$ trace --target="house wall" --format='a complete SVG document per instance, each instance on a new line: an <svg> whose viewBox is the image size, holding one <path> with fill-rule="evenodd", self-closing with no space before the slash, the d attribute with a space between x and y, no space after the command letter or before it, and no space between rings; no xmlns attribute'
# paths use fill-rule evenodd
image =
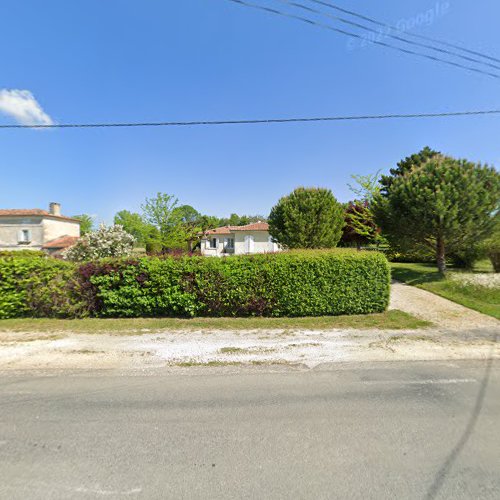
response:
<svg viewBox="0 0 500 500"><path fill-rule="evenodd" d="M229 253L224 253L224 238L230 238L234 236L231 234L220 234L218 235L214 235L209 238L201 240L201 251L202 255L209 256L214 256L225 255ZM217 248L210 248L210 240L214 237L218 239L218 243ZM230 253L234 253L231 250Z"/></svg>
<svg viewBox="0 0 500 500"><path fill-rule="evenodd" d="M280 249L278 245L269 241L269 233L266 231L235 231L229 235L214 235L214 237L218 238L218 245L216 249L209 248L209 239L203 239L201 242L201 254L207 256L214 256L227 255L228 253L223 253L224 245L224 238L230 237L234 238L234 251L229 253L240 255L247 254L247 248L245 238L245 236L252 236L254 241L252 254L261 253L272 253L280 251Z"/></svg>
<svg viewBox="0 0 500 500"><path fill-rule="evenodd" d="M270 253L274 252L279 251L278 246L269 242L269 233L266 231L235 231L235 254L247 254L246 247L245 236L249 235L253 236L254 240L253 247L253 253Z"/></svg>
<svg viewBox="0 0 500 500"><path fill-rule="evenodd" d="M44 233L43 237L45 243L65 235L69 236L78 237L80 236L80 224L74 222L62 220L46 218L42 222Z"/></svg>
<svg viewBox="0 0 500 500"><path fill-rule="evenodd" d="M41 249L42 245L49 241L65 235L72 236L80 236L80 228L79 224L74 222L41 217L31 216L29 217L0 217L0 249L9 250L15 250L32 249L37 250ZM31 232L31 241L29 244L19 243L19 232L26 229Z"/></svg>
<svg viewBox="0 0 500 500"><path fill-rule="evenodd" d="M7 250L40 249L44 242L43 239L43 234L42 217L2 217L0 220L0 249ZM19 244L19 235L20 231L25 229L29 230L31 233L31 242L28 244Z"/></svg>

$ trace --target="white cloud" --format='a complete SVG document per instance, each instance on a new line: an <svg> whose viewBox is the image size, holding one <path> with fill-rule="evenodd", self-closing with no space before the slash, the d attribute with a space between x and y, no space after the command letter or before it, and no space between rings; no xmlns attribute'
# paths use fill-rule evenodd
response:
<svg viewBox="0 0 500 500"><path fill-rule="evenodd" d="M50 125L55 123L50 116L46 114L31 92L27 90L9 89L0 89L0 112L15 119L19 124L26 125Z"/></svg>

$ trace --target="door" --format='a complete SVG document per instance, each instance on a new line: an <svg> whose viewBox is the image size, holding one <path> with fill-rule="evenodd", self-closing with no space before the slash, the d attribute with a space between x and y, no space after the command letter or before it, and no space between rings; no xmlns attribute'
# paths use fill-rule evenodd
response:
<svg viewBox="0 0 500 500"><path fill-rule="evenodd" d="M271 254L272 253L275 251L275 245L272 236L269 236L268 239L268 250Z"/></svg>
<svg viewBox="0 0 500 500"><path fill-rule="evenodd" d="M248 253L253 253L254 251L254 237L251 235L246 235L245 238L245 252Z"/></svg>

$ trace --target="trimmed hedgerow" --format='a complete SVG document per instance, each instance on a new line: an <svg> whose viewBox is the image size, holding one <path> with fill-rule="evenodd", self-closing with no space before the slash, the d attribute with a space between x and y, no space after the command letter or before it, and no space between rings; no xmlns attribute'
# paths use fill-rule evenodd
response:
<svg viewBox="0 0 500 500"><path fill-rule="evenodd" d="M87 315L104 317L179 316L309 316L370 313L385 311L389 298L390 272L388 262L381 253L338 250L298 251L275 254L248 256L233 256L228 258L180 257L117 259L86 263L74 269L70 264L40 258L35 267L28 267L26 262L16 268L12 261L0 263L0 279L3 267L9 268L11 287L17 292L4 302L9 304L9 309L0 302L0 317L12 317L16 315L78 316Z"/></svg>
<svg viewBox="0 0 500 500"><path fill-rule="evenodd" d="M237 256L222 259L198 257L166 258L143 258L132 261L105 262L95 265L93 273L87 278L93 287L94 301L93 312L100 316L273 316L305 316L371 313L384 311L388 305L390 278L389 266L384 256L378 253L343 250L323 251L300 251L269 255Z"/></svg>
<svg viewBox="0 0 500 500"><path fill-rule="evenodd" d="M67 262L47 257L43 254L24 255L20 251L18 255L14 253L0 255L0 319L27 316L70 317L82 314L86 308L77 306L76 296L72 291L71 286L74 274L74 266Z"/></svg>

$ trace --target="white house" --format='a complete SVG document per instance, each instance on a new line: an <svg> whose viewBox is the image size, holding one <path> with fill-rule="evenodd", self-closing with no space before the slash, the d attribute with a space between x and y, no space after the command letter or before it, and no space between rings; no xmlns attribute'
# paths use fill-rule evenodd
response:
<svg viewBox="0 0 500 500"><path fill-rule="evenodd" d="M203 235L201 242L201 254L207 256L216 256L249 254L264 253L272 253L280 251L279 245L273 242L269 234L269 227L266 222L259 222L241 226L225 226L206 231Z"/></svg>
<svg viewBox="0 0 500 500"><path fill-rule="evenodd" d="M37 250L44 250L50 253L56 253L74 244L80 235L80 222L75 219L61 215L61 208L59 203L50 203L49 210L35 209L0 209L0 250L22 250L26 249Z"/></svg>

